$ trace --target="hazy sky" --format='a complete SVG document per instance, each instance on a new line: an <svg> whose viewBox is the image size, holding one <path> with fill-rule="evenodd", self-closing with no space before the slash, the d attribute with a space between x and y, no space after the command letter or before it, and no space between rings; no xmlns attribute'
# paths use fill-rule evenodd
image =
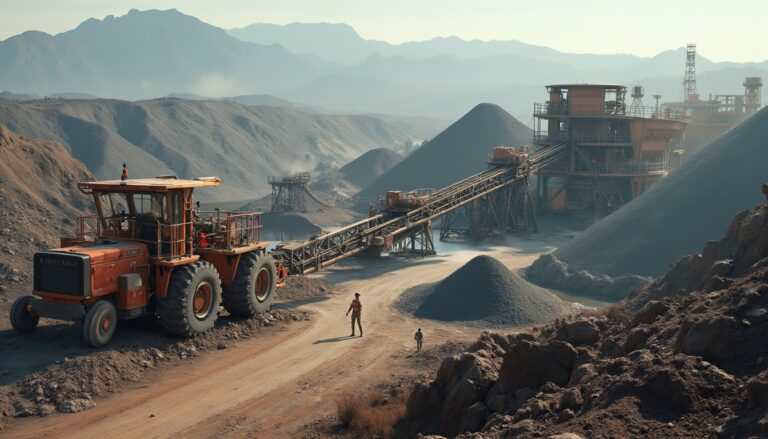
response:
<svg viewBox="0 0 768 439"><path fill-rule="evenodd" d="M700 54L716 61L762 61L768 59L768 25L768 0L635 0L438 0L216 0L153 1L149 0L0 0L0 40L33 28L54 34L70 29L90 17L103 18L106 14L123 15L130 9L176 9L222 28L241 27L254 22L288 23L293 21L346 23L352 25L364 38L385 40L394 43L454 35L467 39L514 39L547 46L566 52L625 53L648 56L692 42L697 42Z"/></svg>

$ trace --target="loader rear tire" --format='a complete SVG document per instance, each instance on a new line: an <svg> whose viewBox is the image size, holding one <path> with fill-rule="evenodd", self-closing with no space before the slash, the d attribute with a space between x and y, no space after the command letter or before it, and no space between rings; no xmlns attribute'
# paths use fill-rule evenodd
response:
<svg viewBox="0 0 768 439"><path fill-rule="evenodd" d="M113 303L107 300L102 300L93 304L88 311L83 322L83 332L84 338L87 344L96 348L104 346L110 341L114 334L117 325L118 319L117 311Z"/></svg>
<svg viewBox="0 0 768 439"><path fill-rule="evenodd" d="M171 334L180 336L193 337L212 329L217 318L222 294L220 277L218 271L211 263L204 261L198 261L192 264L178 268L173 272L165 298L157 300L156 314L162 327Z"/></svg>
<svg viewBox="0 0 768 439"><path fill-rule="evenodd" d="M246 253L241 258L234 279L230 286L224 289L223 296L223 304L226 310L235 316L250 317L270 310L276 295L277 271L274 259L268 255L258 255L254 253Z"/></svg>
<svg viewBox="0 0 768 439"><path fill-rule="evenodd" d="M33 331L36 327L39 321L39 316L36 312L27 310L27 304L35 297L28 295L17 297L17 299L12 304L10 312L10 322L13 328L20 333L27 333Z"/></svg>

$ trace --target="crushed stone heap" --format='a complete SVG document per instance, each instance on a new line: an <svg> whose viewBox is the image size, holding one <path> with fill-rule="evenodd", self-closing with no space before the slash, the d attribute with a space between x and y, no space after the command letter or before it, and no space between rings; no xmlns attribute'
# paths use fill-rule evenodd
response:
<svg viewBox="0 0 768 439"><path fill-rule="evenodd" d="M528 282L521 278L496 259L483 255L474 258L440 282L415 287L405 292L395 305L399 309L412 314L416 317L451 322L458 322L488 326L518 326L551 321L571 310L570 306L551 292Z"/></svg>

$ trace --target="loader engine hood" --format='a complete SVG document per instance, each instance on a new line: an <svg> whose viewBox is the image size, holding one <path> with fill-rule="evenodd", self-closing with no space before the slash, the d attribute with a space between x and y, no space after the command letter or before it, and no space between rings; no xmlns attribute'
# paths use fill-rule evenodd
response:
<svg viewBox="0 0 768 439"><path fill-rule="evenodd" d="M124 241L101 241L96 243L54 249L36 253L34 257L34 290L38 292L46 292L85 297L91 296L93 285L91 273L98 267L124 258L135 257L148 254L146 245L140 243Z"/></svg>

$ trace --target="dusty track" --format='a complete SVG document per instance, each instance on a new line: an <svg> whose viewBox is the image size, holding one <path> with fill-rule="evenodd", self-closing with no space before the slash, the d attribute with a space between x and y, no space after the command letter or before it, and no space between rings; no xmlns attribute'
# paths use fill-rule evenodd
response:
<svg viewBox="0 0 768 439"><path fill-rule="evenodd" d="M332 410L334 398L339 392L359 388L391 374L392 355L412 350L412 334L417 326L423 327L429 344L452 340L473 340L480 330L411 319L395 313L390 306L403 290L415 284L439 280L480 252L463 250L447 257L409 260L386 258L379 260L358 260L325 273L326 280L342 285L346 291L361 291L364 305L363 319L366 335L362 338L349 338L349 321L344 315L351 297L334 296L300 306L315 313L312 321L299 323L276 335L243 343L236 349L217 351L163 374L155 382L101 401L97 407L83 413L21 420L2 436L26 438L140 437L145 438L183 437L196 438L222 437L289 437L300 426ZM484 251L507 263L512 268L527 266L546 247L539 243L526 243L523 250L500 248Z"/></svg>

